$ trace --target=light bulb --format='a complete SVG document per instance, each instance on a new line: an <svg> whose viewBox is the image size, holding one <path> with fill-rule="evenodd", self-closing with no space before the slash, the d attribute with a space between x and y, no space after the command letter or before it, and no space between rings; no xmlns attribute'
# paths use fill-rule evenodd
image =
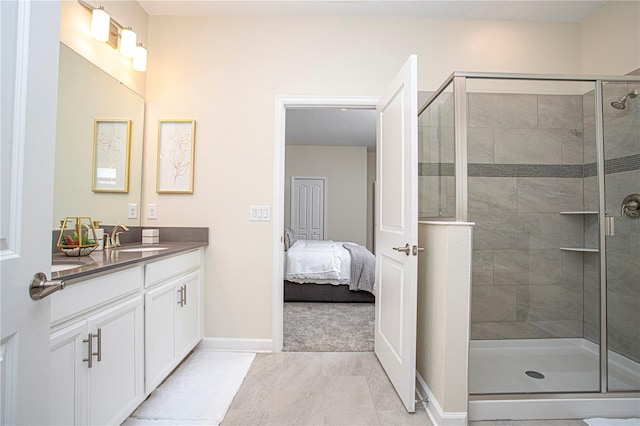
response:
<svg viewBox="0 0 640 426"><path fill-rule="evenodd" d="M129 58L133 58L135 53L136 47L137 36L135 32L129 27L122 30L121 34L120 47L120 54L125 57Z"/></svg>
<svg viewBox="0 0 640 426"><path fill-rule="evenodd" d="M147 61L147 50L142 45L142 43L138 43L138 46L136 46L134 55L133 60L132 66L134 70L144 72L146 71Z"/></svg>
<svg viewBox="0 0 640 426"><path fill-rule="evenodd" d="M109 39L110 21L110 15L106 12L102 6L98 9L94 9L92 13L91 34L94 39L105 42Z"/></svg>

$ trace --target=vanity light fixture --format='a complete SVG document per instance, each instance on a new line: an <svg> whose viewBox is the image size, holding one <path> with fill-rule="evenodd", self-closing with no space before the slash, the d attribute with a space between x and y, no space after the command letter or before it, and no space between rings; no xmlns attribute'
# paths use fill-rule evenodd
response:
<svg viewBox="0 0 640 426"><path fill-rule="evenodd" d="M130 26L126 28L122 29L120 37L120 54L125 57L129 58L133 58L134 56L137 45L137 36Z"/></svg>
<svg viewBox="0 0 640 426"><path fill-rule="evenodd" d="M133 58L132 66L134 70L144 72L146 71L147 61L147 50L141 43L137 43L139 44L136 46Z"/></svg>
<svg viewBox="0 0 640 426"><path fill-rule="evenodd" d="M109 14L105 11L103 6L92 10L91 33L92 37L96 40L106 42L109 38L110 23L111 19Z"/></svg>
<svg viewBox="0 0 640 426"><path fill-rule="evenodd" d="M92 13L91 36L97 40L106 42L115 49L119 49L121 55L128 58L132 58L132 66L135 71L146 71L147 53L146 49L142 47L142 43L137 43L137 36L131 27L126 27L122 25L115 20L105 11L103 6L95 7L83 0L77 0L79 4Z"/></svg>

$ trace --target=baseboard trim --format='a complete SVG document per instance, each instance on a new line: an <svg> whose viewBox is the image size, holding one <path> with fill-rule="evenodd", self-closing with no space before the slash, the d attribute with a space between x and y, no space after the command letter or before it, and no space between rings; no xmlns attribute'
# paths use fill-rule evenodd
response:
<svg viewBox="0 0 640 426"><path fill-rule="evenodd" d="M204 337L201 342L197 345L196 349L204 349L226 351L253 352L273 352L274 343L272 339L261 339L257 338L253 339L247 338L226 338Z"/></svg>
<svg viewBox="0 0 640 426"><path fill-rule="evenodd" d="M435 397L418 371L416 371L416 391L420 399L428 398L428 401L422 402L432 423L439 426L467 426L467 412L445 412Z"/></svg>

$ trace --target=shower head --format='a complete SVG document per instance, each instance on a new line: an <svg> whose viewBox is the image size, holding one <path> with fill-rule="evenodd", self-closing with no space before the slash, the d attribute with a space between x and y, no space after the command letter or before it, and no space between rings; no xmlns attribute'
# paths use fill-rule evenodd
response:
<svg viewBox="0 0 640 426"><path fill-rule="evenodd" d="M637 97L639 93L637 89L633 89L628 93L618 100L616 101L611 102L611 106L617 109L622 110L626 108L626 102L628 98L633 98Z"/></svg>

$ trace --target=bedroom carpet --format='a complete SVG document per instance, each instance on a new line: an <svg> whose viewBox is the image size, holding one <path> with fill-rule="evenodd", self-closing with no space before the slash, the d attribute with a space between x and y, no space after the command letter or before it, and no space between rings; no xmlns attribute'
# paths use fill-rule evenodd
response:
<svg viewBox="0 0 640 426"><path fill-rule="evenodd" d="M374 303L322 303L288 302L284 304L284 351L295 352L366 352L374 350Z"/></svg>

